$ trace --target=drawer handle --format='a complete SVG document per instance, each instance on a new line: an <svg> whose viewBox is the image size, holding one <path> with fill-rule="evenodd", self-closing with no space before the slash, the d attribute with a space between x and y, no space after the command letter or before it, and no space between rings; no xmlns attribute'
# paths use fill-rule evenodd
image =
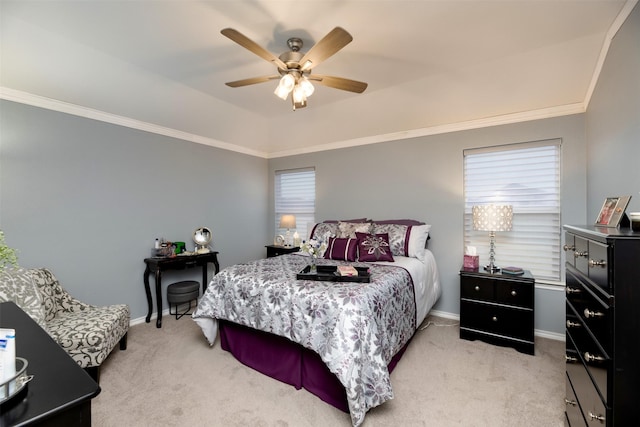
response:
<svg viewBox="0 0 640 427"><path fill-rule="evenodd" d="M577 406L577 402L574 400L569 400L565 398L564 401L565 399L565 404L568 405L573 406Z"/></svg>
<svg viewBox="0 0 640 427"><path fill-rule="evenodd" d="M600 421L601 424L604 424L605 420L605 416L603 415L595 415L590 410L588 414L589 418L589 421L595 421L593 420Z"/></svg>
<svg viewBox="0 0 640 427"><path fill-rule="evenodd" d="M575 328L583 326L580 323L571 321L572 320L567 320L566 323L567 328Z"/></svg>
<svg viewBox="0 0 640 427"><path fill-rule="evenodd" d="M604 313L590 310L587 308L585 308L584 313L585 318L589 319L590 318L599 318L604 316Z"/></svg>
<svg viewBox="0 0 640 427"><path fill-rule="evenodd" d="M580 293L583 291L580 289L576 288L566 287L565 292L566 290L566 294L570 295L571 294L575 294Z"/></svg>
<svg viewBox="0 0 640 427"><path fill-rule="evenodd" d="M480 291L480 288L477 284L474 289L476 290L474 291Z"/></svg>
<svg viewBox="0 0 640 427"><path fill-rule="evenodd" d="M574 252L574 256L575 258L584 257L588 257L588 251L584 251L580 252L581 251L576 251Z"/></svg>
<svg viewBox="0 0 640 427"><path fill-rule="evenodd" d="M604 260L597 261L593 259L590 259L588 263L590 268L600 267L605 268L606 266L606 261Z"/></svg>
<svg viewBox="0 0 640 427"><path fill-rule="evenodd" d="M565 354L565 362L568 363L577 363L578 361L578 359L574 357L570 356L569 356Z"/></svg>
<svg viewBox="0 0 640 427"><path fill-rule="evenodd" d="M498 320L499 319L495 316L493 316L492 319L493 322L497 322Z"/></svg>
<svg viewBox="0 0 640 427"><path fill-rule="evenodd" d="M575 251L575 246L572 245L570 246L566 244L564 246L563 244L563 249L565 252L570 251Z"/></svg>
<svg viewBox="0 0 640 427"><path fill-rule="evenodd" d="M511 296L515 296L513 297L517 296L517 292L514 290L511 291Z"/></svg>
<svg viewBox="0 0 640 427"><path fill-rule="evenodd" d="M589 352L585 352L584 355L585 360L588 362L604 362L605 360L605 358L601 356L595 355L590 354Z"/></svg>

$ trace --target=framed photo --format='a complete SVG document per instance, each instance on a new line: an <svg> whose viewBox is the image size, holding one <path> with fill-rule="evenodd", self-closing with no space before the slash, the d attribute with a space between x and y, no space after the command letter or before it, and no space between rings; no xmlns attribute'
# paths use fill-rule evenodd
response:
<svg viewBox="0 0 640 427"><path fill-rule="evenodd" d="M618 196L616 197L610 197L606 198L596 220L596 225L607 227L618 227L620 221L625 213L625 210L632 196Z"/></svg>

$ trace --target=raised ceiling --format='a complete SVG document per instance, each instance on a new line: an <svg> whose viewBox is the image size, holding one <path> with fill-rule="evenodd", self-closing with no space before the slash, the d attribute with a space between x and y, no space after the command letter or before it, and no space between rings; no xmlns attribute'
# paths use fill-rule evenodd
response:
<svg viewBox="0 0 640 427"><path fill-rule="evenodd" d="M260 156L271 157L393 139L473 126L580 112L586 107L609 41L636 1L606 0L423 1L419 0L270 1L266 0L188 1L0 1L1 44L0 85L2 98L42 106ZM226 81L273 74L275 67L219 34L221 29L231 26L278 56L287 49L286 40L293 36L303 39L305 51L335 26L346 28L355 40L315 69L316 73L341 76L366 82L370 85L362 95L319 86L305 108L292 111L291 104L272 95L277 81L239 88L226 87Z"/></svg>

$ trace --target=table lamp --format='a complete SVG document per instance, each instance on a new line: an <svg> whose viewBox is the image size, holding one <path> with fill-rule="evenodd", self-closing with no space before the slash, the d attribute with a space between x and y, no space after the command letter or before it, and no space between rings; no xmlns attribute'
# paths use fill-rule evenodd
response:
<svg viewBox="0 0 640 427"><path fill-rule="evenodd" d="M513 205L481 205L472 207L473 230L480 231L489 231L490 241L489 264L483 268L492 273L501 270L495 264L495 233L499 231L512 231Z"/></svg>
<svg viewBox="0 0 640 427"><path fill-rule="evenodd" d="M294 215L287 214L289 215L281 215L279 227L287 229L285 237L285 247L292 247L292 239L290 229L296 228L296 219Z"/></svg>

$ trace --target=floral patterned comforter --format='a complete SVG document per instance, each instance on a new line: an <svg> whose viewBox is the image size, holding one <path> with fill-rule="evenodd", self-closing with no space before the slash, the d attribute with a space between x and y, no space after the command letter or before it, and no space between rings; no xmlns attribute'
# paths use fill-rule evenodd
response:
<svg viewBox="0 0 640 427"><path fill-rule="evenodd" d="M360 425L369 409L394 397L387 366L391 359L411 338L416 328L416 306L411 276L404 268L386 265L362 264L370 267L371 283L296 280L296 274L308 264L308 257L291 254L231 266L223 270L213 278L193 315L193 319L205 317L223 319L288 338L316 352L345 387L353 426ZM319 259L318 264L345 264L345 262Z"/></svg>

